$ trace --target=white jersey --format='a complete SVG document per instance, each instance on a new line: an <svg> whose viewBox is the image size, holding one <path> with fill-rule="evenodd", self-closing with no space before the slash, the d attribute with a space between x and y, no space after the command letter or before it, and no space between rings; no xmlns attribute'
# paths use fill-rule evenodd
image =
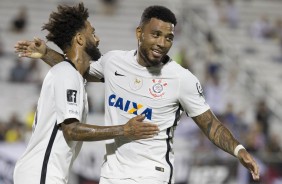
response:
<svg viewBox="0 0 282 184"><path fill-rule="evenodd" d="M74 118L84 123L86 121L88 110L87 96L84 85L84 80L80 73L75 69L73 64L68 62L61 62L50 69L44 80L40 96L38 103L37 110L33 126L33 132L26 150L23 155L18 161L15 167L14 176L14 184L66 184L68 181L69 170L73 162L80 150L83 142L71 141L66 141L59 126L65 119Z"/></svg>
<svg viewBox="0 0 282 184"><path fill-rule="evenodd" d="M146 116L145 120L157 124L160 130L159 134L153 138L133 141L125 138L118 138L106 141L106 155L105 160L102 166L101 176L107 178L122 178L153 177L160 181L173 182L173 169L174 155L172 146L173 138L173 132L177 124L183 108L190 117L196 116L201 114L209 109L203 97L201 85L198 80L193 74L176 63L167 57L167 62L161 67L143 67L139 65L136 59L136 51L111 51L101 57L99 61L90 63L90 74L100 78L104 78L105 82L105 121L106 125L118 125L126 123L129 119L137 115L142 114Z"/></svg>

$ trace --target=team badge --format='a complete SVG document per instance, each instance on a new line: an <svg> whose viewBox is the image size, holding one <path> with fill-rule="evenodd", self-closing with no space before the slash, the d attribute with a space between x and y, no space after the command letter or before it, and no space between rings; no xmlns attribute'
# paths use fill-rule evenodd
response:
<svg viewBox="0 0 282 184"><path fill-rule="evenodd" d="M162 79L154 79L152 80L153 84L151 88L149 88L149 90L150 94L155 98L159 98L163 96L165 94L165 90L164 89L167 85L167 83L162 81Z"/></svg>
<svg viewBox="0 0 282 184"><path fill-rule="evenodd" d="M140 89L142 87L143 83L143 82L142 78L138 77L134 77L130 82L130 85L131 89L136 90Z"/></svg>

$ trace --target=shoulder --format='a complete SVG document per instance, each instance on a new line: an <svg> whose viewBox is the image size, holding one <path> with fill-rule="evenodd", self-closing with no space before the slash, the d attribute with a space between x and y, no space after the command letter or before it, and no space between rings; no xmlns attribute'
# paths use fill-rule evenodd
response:
<svg viewBox="0 0 282 184"><path fill-rule="evenodd" d="M72 79L76 78L77 75L74 74L76 74L76 70L72 65L67 62L63 62L65 61L61 62L57 64L50 69L50 72L54 78L59 79L57 78L68 79Z"/></svg>
<svg viewBox="0 0 282 184"><path fill-rule="evenodd" d="M171 73L173 73L178 76L179 79L182 80L193 80L197 79L193 73L187 69L182 67L182 66L175 61L174 60L170 60L165 66L166 70L167 70Z"/></svg>
<svg viewBox="0 0 282 184"><path fill-rule="evenodd" d="M103 54L102 58L103 60L113 58L122 58L129 57L134 55L134 50L129 50L131 51L125 50L111 50L113 51L109 51L104 54Z"/></svg>

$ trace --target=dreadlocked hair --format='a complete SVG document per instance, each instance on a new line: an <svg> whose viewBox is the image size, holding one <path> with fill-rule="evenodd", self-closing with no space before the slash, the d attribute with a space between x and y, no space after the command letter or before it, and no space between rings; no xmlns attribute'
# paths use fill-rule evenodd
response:
<svg viewBox="0 0 282 184"><path fill-rule="evenodd" d="M63 51L69 47L71 46L72 39L78 31L79 31L85 27L85 22L89 16L88 9L84 7L84 3L79 3L78 5L74 6L63 5L59 5L57 8L57 12L53 12L51 13L49 18L49 22L45 24L42 26L42 30L46 30L49 32L46 37L48 41L52 41L53 42Z"/></svg>

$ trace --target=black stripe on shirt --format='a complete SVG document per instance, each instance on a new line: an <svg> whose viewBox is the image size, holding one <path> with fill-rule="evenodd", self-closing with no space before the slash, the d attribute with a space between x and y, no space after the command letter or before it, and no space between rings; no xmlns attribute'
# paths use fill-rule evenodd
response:
<svg viewBox="0 0 282 184"><path fill-rule="evenodd" d="M46 180L47 169L48 163L50 156L53 144L57 133L59 128L57 125L57 122L56 122L53 129L48 145L46 150L43 162L41 174L40 184L45 184Z"/></svg>
<svg viewBox="0 0 282 184"><path fill-rule="evenodd" d="M180 113L182 108L181 105L180 105L175 114L175 118L173 126L167 129L166 133L168 137L166 140L167 148L166 156L165 157L167 162L170 167L170 175L168 184L171 184L171 182L173 174L173 166L169 159L169 154L172 150L170 149L172 149L170 144L170 140L174 137L170 137L171 128L175 128L177 126L177 122L179 121L181 113L180 115Z"/></svg>

